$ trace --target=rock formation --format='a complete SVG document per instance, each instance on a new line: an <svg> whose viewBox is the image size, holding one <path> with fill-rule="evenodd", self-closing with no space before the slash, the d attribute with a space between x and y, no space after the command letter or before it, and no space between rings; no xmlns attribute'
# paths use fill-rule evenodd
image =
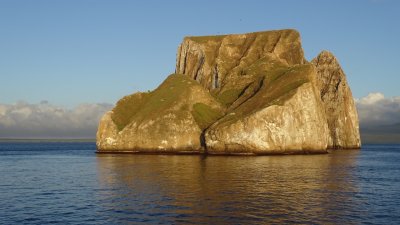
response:
<svg viewBox="0 0 400 225"><path fill-rule="evenodd" d="M171 75L154 91L147 93L138 93L125 97L119 101L114 109L106 114L101 120L97 134L97 147L99 152L199 153L216 154L278 154L325 153L329 149L360 148L360 141L357 114L352 96L345 75L336 59L331 53L324 51L310 63L305 60L299 33L293 29L244 34L215 36L186 37L178 49L175 75Z"/></svg>
<svg viewBox="0 0 400 225"><path fill-rule="evenodd" d="M343 148L359 148L361 144L360 139L358 117L351 91L346 79L346 77L335 56L331 53L327 51L323 51L310 62L317 68L317 86L320 91L320 95L324 108L330 133L330 137L328 145L328 148L338 149Z"/></svg>

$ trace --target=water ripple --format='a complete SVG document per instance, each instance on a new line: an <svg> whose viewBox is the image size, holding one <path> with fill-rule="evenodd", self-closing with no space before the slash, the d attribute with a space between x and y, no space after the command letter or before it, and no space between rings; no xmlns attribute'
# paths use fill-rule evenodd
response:
<svg viewBox="0 0 400 225"><path fill-rule="evenodd" d="M326 155L298 156L227 157L172 156L144 155L94 155L94 143L0 143L0 224L255 224L293 223L308 224L400 224L400 163L400 147L395 145L366 146L362 151L339 151Z"/></svg>

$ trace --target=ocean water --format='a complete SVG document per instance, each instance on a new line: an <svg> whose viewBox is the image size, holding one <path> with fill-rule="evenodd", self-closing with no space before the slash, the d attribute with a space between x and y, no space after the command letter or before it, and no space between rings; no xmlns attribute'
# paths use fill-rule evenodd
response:
<svg viewBox="0 0 400 225"><path fill-rule="evenodd" d="M235 156L219 156L209 157L186 155L177 156L167 155L95 155L95 143L0 143L0 224L176 224L275 224L288 223L311 224L400 224L400 145L365 145L362 150L336 151L331 154L319 155L274 156L243 157Z"/></svg>

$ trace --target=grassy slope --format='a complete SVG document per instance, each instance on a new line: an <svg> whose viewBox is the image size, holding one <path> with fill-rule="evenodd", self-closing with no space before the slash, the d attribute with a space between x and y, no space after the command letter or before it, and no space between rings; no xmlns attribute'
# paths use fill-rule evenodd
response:
<svg viewBox="0 0 400 225"><path fill-rule="evenodd" d="M113 110L112 119L117 126L119 130L121 130L128 124L132 121L133 118L136 114L143 106L150 97L152 95L149 93L136 93L125 97L118 101L114 109Z"/></svg>
<svg viewBox="0 0 400 225"><path fill-rule="evenodd" d="M309 77L311 66L309 65L297 65L290 67L277 67L264 72L266 73L262 75L262 85L258 91L250 98L242 104L231 111L233 112L222 118L220 122L225 123L231 123L263 108L273 105L283 105L285 101L291 98L295 94L298 87L305 83L310 81Z"/></svg>
<svg viewBox="0 0 400 225"><path fill-rule="evenodd" d="M122 130L125 126L134 121L139 123L145 119L156 118L174 106L187 100L187 97L194 86L201 86L189 77L184 75L172 74L156 89L154 91L147 93L138 93L125 97L119 101L113 111L112 119L119 129ZM220 114L220 112L214 110L209 106L203 104L199 105L194 102L189 102L186 104L182 105L181 109L173 111L175 114L179 116L179 114L189 110L191 107L190 103L195 105L194 109L199 127L202 127L209 122L210 118L214 118L214 114Z"/></svg>
<svg viewBox="0 0 400 225"><path fill-rule="evenodd" d="M201 103L197 103L193 105L193 107L192 114L196 122L202 130L206 129L207 128L216 121L223 116L222 112L212 108L209 106L205 104Z"/></svg>
<svg viewBox="0 0 400 225"><path fill-rule="evenodd" d="M240 97L240 95L243 90L243 88L233 88L220 93L213 93L213 97L214 97L222 104L227 107L229 106Z"/></svg>

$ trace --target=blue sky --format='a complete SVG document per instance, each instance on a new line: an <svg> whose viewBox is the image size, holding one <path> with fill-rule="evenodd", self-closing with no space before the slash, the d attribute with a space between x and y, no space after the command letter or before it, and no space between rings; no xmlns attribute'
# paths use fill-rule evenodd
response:
<svg viewBox="0 0 400 225"><path fill-rule="evenodd" d="M65 0L0 0L0 137L33 138L94 138L99 118L121 97L137 91L154 90L169 74L174 72L176 51L184 36L238 33L290 28L297 29L301 34L306 57L309 61L325 48L337 56L346 74L355 98L360 118L360 125L365 130L381 125L395 135L394 139L400 139L400 75L397 67L400 62L400 24L400 0L331 0L231 1L179 1Z"/></svg>
<svg viewBox="0 0 400 225"><path fill-rule="evenodd" d="M85 0L41 1L0 0L0 103L10 104L21 100L32 103L37 103L44 100L63 106L72 107L82 103L114 103L121 97L136 91L144 91L155 88L168 74L174 71L176 50L183 37L189 35L204 35L247 32L287 28L295 28L301 32L306 57L309 61L325 48L332 51L339 59L347 75L355 97L359 98L371 92L381 92L388 97L400 95L400 78L398 70L400 46L398 39L400 35L400 1L380 0L327 1L298 0L272 1L119 1Z"/></svg>

